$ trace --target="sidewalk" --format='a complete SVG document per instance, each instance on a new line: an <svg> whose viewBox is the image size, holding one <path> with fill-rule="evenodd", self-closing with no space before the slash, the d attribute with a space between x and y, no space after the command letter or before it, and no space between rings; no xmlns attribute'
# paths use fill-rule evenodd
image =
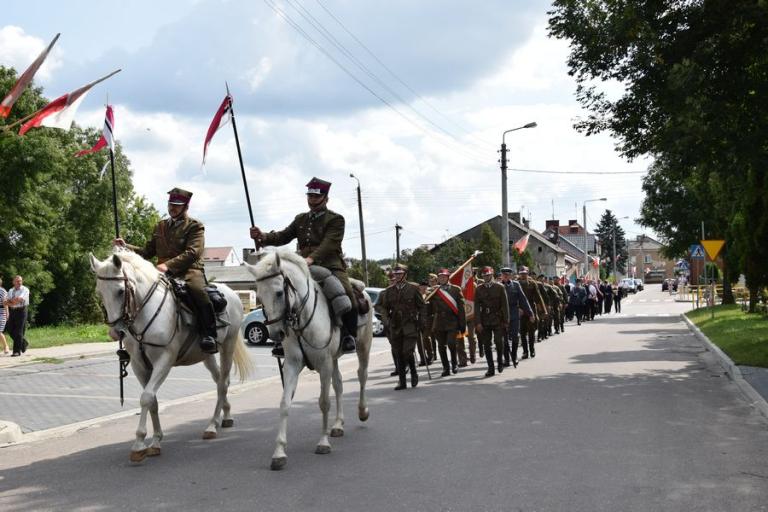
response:
<svg viewBox="0 0 768 512"><path fill-rule="evenodd" d="M95 342L93 343L81 343L45 348L29 348L25 353L18 357L13 357L9 354L5 355L0 354L0 369L9 368L38 363L42 359L57 359L61 360L78 359L96 355L114 354L118 346L117 342Z"/></svg>

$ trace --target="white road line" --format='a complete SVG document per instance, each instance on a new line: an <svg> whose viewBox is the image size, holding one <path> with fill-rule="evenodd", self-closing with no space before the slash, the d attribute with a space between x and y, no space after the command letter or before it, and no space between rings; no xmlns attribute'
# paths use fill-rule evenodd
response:
<svg viewBox="0 0 768 512"><path fill-rule="evenodd" d="M68 394L52 394L30 393L22 393L0 392L0 395L7 396L41 397L44 398L65 398L86 399L109 400L114 401L119 399L119 397L113 396L82 395ZM127 400L138 401L138 399L125 398Z"/></svg>

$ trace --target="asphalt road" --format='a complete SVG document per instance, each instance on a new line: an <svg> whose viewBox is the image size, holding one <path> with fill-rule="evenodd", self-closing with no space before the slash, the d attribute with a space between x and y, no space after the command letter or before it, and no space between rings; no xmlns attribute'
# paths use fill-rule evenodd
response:
<svg viewBox="0 0 768 512"><path fill-rule="evenodd" d="M170 407L161 413L166 435L161 456L132 467L127 459L136 423L135 416L104 422L67 436L0 449L0 510L224 510L509 511L660 511L747 511L768 509L768 423L750 407L677 316L686 307L655 290L647 290L623 302L624 314L604 316L582 326L566 325L566 333L537 344L537 357L490 379L482 378L485 368L479 363L451 377L426 381L417 388L394 393L388 354L376 355L371 372L370 421L361 424L354 415L357 395L353 364L345 363L347 426L345 438L333 439L331 455L313 454L319 435L318 389L315 374L302 375L289 422L288 467L280 473L268 470L277 426L280 385L274 379L239 389L232 400L235 428L223 431L215 441L201 441L201 434L213 406L210 398Z"/></svg>

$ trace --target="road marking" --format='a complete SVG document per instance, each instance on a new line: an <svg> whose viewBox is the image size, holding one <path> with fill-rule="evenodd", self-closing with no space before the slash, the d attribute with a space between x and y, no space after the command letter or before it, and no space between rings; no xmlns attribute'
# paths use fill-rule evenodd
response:
<svg viewBox="0 0 768 512"><path fill-rule="evenodd" d="M31 397L54 398L65 398L86 399L109 400L119 400L119 397L111 396L84 395L64 394L52 394L30 393L22 393L0 392L0 395L7 396L20 396ZM138 401L138 399L125 398L127 400Z"/></svg>
<svg viewBox="0 0 768 512"><path fill-rule="evenodd" d="M648 300L646 299L639 299L638 302L645 303L643 302L648 302Z"/></svg>

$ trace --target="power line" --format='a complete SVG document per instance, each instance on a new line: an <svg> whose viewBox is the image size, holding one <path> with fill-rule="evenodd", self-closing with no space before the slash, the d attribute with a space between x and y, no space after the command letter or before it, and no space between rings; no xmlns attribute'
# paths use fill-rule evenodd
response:
<svg viewBox="0 0 768 512"><path fill-rule="evenodd" d="M568 174L579 175L583 174L592 175L627 175L646 174L648 170L640 171L557 171L545 170L523 169L510 168L509 171L513 171L527 173L556 174Z"/></svg>

